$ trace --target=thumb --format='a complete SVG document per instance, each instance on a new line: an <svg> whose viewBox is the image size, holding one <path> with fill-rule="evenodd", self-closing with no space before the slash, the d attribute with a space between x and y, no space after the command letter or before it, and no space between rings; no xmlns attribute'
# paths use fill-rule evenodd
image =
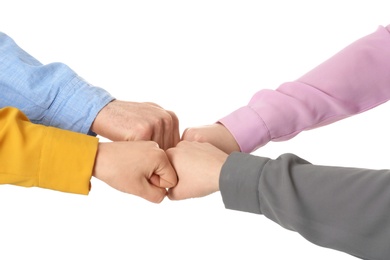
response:
<svg viewBox="0 0 390 260"><path fill-rule="evenodd" d="M143 190L144 190L143 195L142 197L147 200L154 203L159 203L164 199L167 194L167 190L165 188L161 188L154 185L149 182L147 182Z"/></svg>
<svg viewBox="0 0 390 260"><path fill-rule="evenodd" d="M176 186L178 179L176 172L166 156L165 155L165 160L164 160L159 164L155 170L153 175L149 179L151 183L158 187L165 188L170 188Z"/></svg>

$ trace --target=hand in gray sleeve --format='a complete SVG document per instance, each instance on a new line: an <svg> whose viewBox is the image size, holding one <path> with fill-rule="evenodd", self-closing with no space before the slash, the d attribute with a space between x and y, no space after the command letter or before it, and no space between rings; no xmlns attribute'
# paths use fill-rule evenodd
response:
<svg viewBox="0 0 390 260"><path fill-rule="evenodd" d="M389 243L390 239L390 171L314 165L292 154L285 154L274 160L242 153L233 153L228 158L221 171L220 182L220 189L226 208L230 209L262 214L287 229L297 232L310 241L318 245L342 251L361 258L380 260L388 259L390 255Z"/></svg>

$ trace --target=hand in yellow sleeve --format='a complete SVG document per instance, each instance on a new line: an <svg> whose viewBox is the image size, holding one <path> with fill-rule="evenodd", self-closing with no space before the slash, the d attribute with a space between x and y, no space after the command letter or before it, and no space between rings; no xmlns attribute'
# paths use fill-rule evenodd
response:
<svg viewBox="0 0 390 260"><path fill-rule="evenodd" d="M82 194L88 194L90 189L90 179L92 174L114 188L127 193L139 196L155 203L161 202L166 194L166 189L175 186L177 182L177 176L163 150L159 149L156 143L150 141L99 143L97 138L73 132L31 123L25 115L16 108L7 107L0 109L0 184L10 184L28 187L38 187L67 192Z"/></svg>

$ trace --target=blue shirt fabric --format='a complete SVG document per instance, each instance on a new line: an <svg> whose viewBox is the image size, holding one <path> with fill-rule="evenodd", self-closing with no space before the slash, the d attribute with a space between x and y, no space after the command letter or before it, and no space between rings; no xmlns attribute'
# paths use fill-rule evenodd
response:
<svg viewBox="0 0 390 260"><path fill-rule="evenodd" d="M44 65L22 49L8 36L0 31L0 108L8 106L15 107L22 111L34 123L40 124L92 135L97 135L89 130L99 111L106 105L114 99L108 92L101 88L91 85L80 77L71 69L66 65L62 63L52 63Z"/></svg>

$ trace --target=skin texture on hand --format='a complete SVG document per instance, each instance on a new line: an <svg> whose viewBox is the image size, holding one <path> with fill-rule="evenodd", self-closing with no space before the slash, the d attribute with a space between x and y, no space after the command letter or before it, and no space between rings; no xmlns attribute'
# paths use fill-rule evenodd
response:
<svg viewBox="0 0 390 260"><path fill-rule="evenodd" d="M91 127L92 131L101 136L109 139L113 141L128 141L149 140L154 141L159 144L160 147L165 150L176 145L180 141L179 124L177 116L172 112L164 109L153 103L144 103L125 101L114 100L105 106L98 114Z"/></svg>
<svg viewBox="0 0 390 260"><path fill-rule="evenodd" d="M168 190L168 197L172 200L179 200L206 196L219 190L219 178L221 169L229 154L227 154L212 145L208 143L181 141L176 147L168 149L166 152L170 161L175 169L179 179L176 186Z"/></svg>
<svg viewBox="0 0 390 260"><path fill-rule="evenodd" d="M167 193L167 188L174 187L177 183L177 176L175 171L171 165L164 150L160 149L156 143L152 141L139 141L125 142L117 142L99 143L99 145L95 161L93 176L99 179L114 188L120 191L138 196L155 203L159 203L163 200Z"/></svg>
<svg viewBox="0 0 390 260"><path fill-rule="evenodd" d="M234 151L240 151L240 148L234 137L226 127L219 123L204 126L187 128L184 132L182 136L182 140L190 141L205 142L209 143L213 145L228 154Z"/></svg>

